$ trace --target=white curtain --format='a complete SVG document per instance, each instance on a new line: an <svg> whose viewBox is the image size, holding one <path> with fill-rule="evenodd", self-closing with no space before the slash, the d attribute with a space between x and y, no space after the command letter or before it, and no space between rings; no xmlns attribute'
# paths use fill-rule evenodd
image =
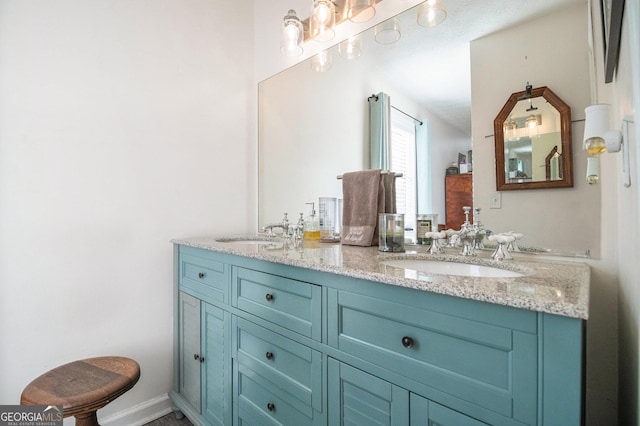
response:
<svg viewBox="0 0 640 426"><path fill-rule="evenodd" d="M417 182L416 181L417 194L418 212L433 212L432 193L431 168L430 153L428 143L428 125L427 121L422 122L416 121L415 124L416 151L416 156L417 170L416 174Z"/></svg>

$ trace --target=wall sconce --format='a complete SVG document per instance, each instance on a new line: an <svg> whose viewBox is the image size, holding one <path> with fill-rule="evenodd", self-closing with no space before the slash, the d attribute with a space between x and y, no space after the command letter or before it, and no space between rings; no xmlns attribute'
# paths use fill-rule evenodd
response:
<svg viewBox="0 0 640 426"><path fill-rule="evenodd" d="M420 26L428 28L437 26L445 20L447 15L446 11L441 7L437 4L437 0L426 0L419 8L417 14L417 22Z"/></svg>
<svg viewBox="0 0 640 426"><path fill-rule="evenodd" d="M312 14L309 20L309 31L310 35L314 40L323 42L332 40L335 35L335 22L336 18L335 3L330 0L313 0L312 10Z"/></svg>
<svg viewBox="0 0 640 426"><path fill-rule="evenodd" d="M631 185L630 177L628 148L623 142L622 131L611 129L610 120L610 105L604 104L588 106L585 110L585 120L584 143L583 148L588 152L587 167L587 183L592 184L599 182L599 156L605 152L613 153L618 152L622 149L623 155L623 181L625 188ZM624 122L627 123L630 121L625 119Z"/></svg>
<svg viewBox="0 0 640 426"><path fill-rule="evenodd" d="M302 45L303 41L304 29L300 20L297 16L295 10L291 9L284 18L283 21L281 31L281 53L290 57L302 55L303 51Z"/></svg>
<svg viewBox="0 0 640 426"><path fill-rule="evenodd" d="M360 23L366 22L370 20L375 16L376 12L374 5L374 0L347 0L346 5L346 13L347 19L351 21L351 22Z"/></svg>

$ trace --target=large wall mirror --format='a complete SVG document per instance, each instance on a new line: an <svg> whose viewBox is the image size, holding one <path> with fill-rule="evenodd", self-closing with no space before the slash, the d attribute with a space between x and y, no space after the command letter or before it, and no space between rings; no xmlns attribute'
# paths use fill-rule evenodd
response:
<svg viewBox="0 0 640 426"><path fill-rule="evenodd" d="M523 87L529 78L555 89L575 111L581 111L588 102L588 77L578 79L573 64L561 62L575 59L565 52L549 60L538 39L533 38L530 33L539 33L544 23L552 21L555 28L546 28L544 33L568 33L566 17L572 18L571 40L581 38L586 7L580 0L544 0L513 5L512 0L494 0L490 2L446 1L447 20L439 26L427 30L415 27L415 9L408 9L399 17L403 26L401 39L392 45L382 46L371 41L373 29L363 34L363 51L360 58L350 61L339 56L338 45L330 49L333 64L328 72L313 72L309 60L297 64L259 83L258 206L258 226L279 221L285 211L293 222L306 209L305 203L326 196L341 196L341 183L336 176L365 167L368 157L368 108L367 97L382 91L390 94L403 110L425 121L430 127L432 169L427 178L434 202L431 208L420 212L432 213L445 206L436 200L444 199L444 180L446 168L457 159L457 152L466 152L472 139L474 206L482 207L483 222L496 232L515 231L526 233L524 244L560 250L581 250L598 246L598 235L582 240L584 225L562 213L553 213L553 223L544 222L551 216L541 210L543 206L564 209L564 203L597 205L580 181L571 190L543 191L506 191L500 209L489 207L490 195L496 189L493 120L512 90L504 91L505 81L512 87ZM506 56L510 62L500 67L504 74L476 74L486 80L477 83L471 76L473 56L481 52L484 57L474 62L479 69ZM510 48L511 56L493 45L495 32L504 32L503 41L518 39L517 49ZM524 35L511 36L511 31L521 26L529 28L534 21L537 25ZM552 155L554 164L570 150L560 145ZM550 165L549 173L563 178L571 174ZM566 69L571 69L571 81L581 82L575 85L565 83ZM524 55L533 48L542 50L527 60ZM576 161L576 175L582 174L583 161ZM578 51L586 41L586 35L579 46L569 52ZM586 76L589 67L580 65ZM444 224L444 212L438 220ZM563 19L549 19L557 14ZM412 90L402 90L407 84ZM551 228L554 232L540 232ZM478 39L482 43L469 43Z"/></svg>
<svg viewBox="0 0 640 426"><path fill-rule="evenodd" d="M571 120L571 108L547 87L534 88L527 86L526 90L511 95L494 121L496 168L496 190L516 190L573 187Z"/></svg>

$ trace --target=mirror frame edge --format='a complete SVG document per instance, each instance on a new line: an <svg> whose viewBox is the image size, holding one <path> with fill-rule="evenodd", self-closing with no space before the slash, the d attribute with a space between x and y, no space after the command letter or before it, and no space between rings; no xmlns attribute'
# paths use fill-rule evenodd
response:
<svg viewBox="0 0 640 426"><path fill-rule="evenodd" d="M564 188L573 187L573 166L571 120L571 108L546 86L531 89L531 98L542 97L560 112L561 130L561 141L563 157L563 180L517 183L507 183L504 166L504 134L503 127L504 123L522 95L526 93L525 91L513 93L509 98L494 120L494 140L496 167L496 191L513 190Z"/></svg>

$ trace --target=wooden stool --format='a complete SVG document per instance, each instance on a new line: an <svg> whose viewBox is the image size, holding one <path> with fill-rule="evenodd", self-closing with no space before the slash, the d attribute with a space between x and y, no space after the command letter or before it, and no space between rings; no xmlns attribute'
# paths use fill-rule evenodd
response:
<svg viewBox="0 0 640 426"><path fill-rule="evenodd" d="M31 382L22 392L20 403L24 405L63 405L63 417L76 416L76 426L98 426L96 411L126 392L134 386L140 377L140 368L137 362L131 359L122 357L98 357L72 362L58 367L45 373Z"/></svg>

